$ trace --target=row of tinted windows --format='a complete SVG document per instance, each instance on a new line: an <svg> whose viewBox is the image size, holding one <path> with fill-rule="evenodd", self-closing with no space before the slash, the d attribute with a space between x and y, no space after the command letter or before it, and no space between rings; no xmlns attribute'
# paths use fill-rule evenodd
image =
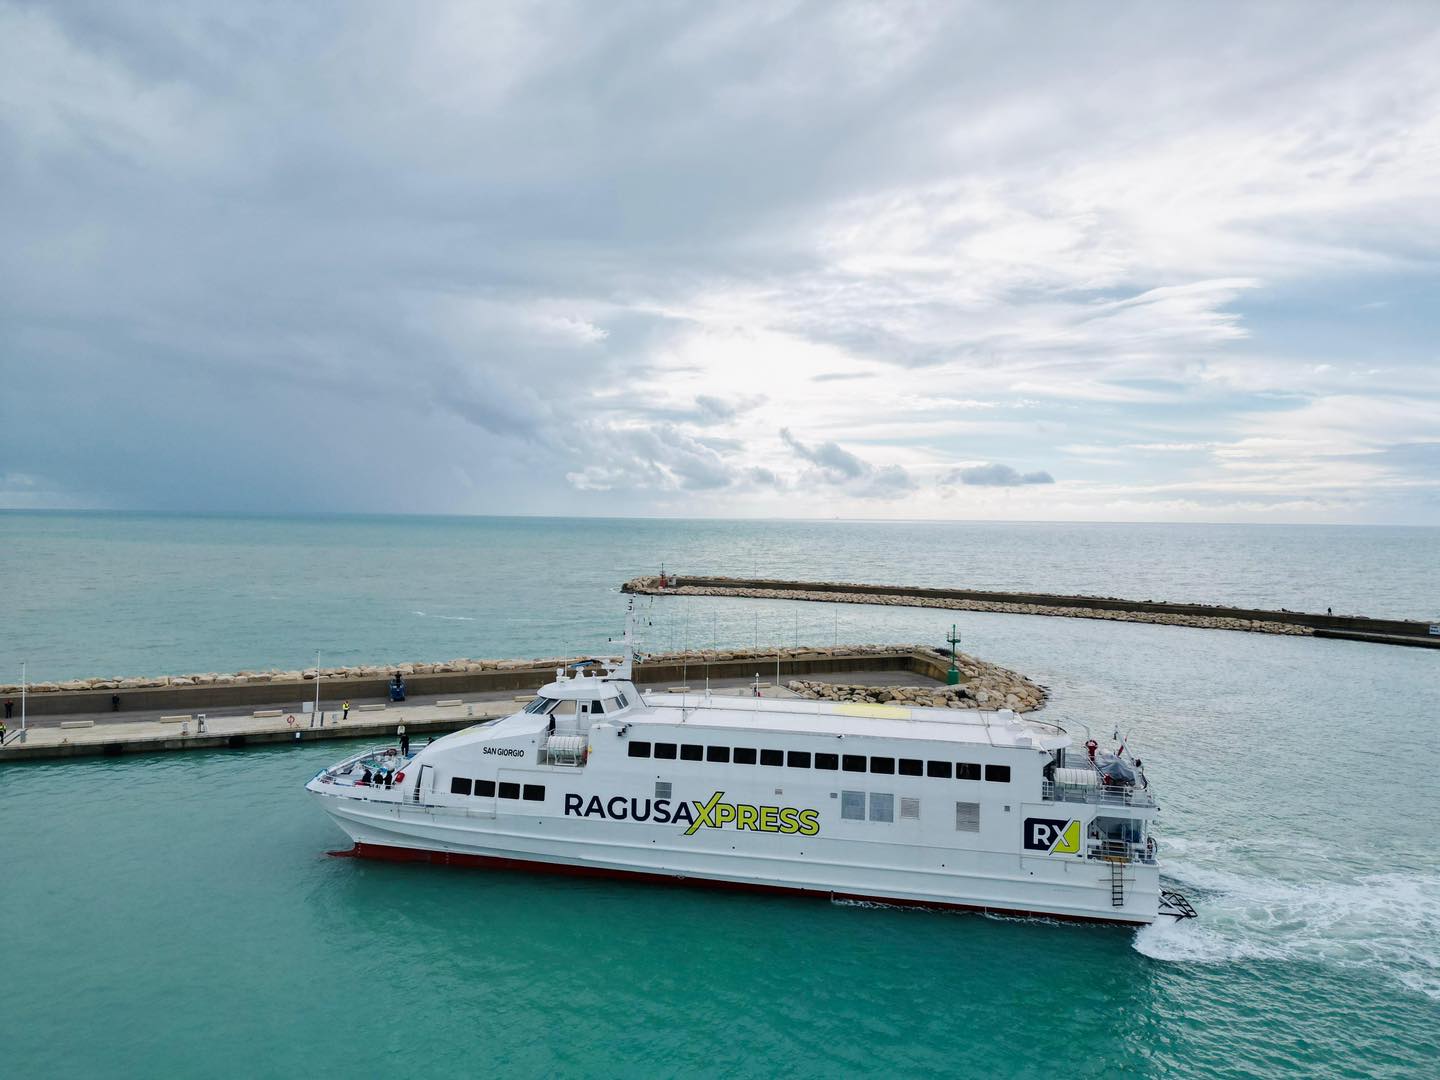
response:
<svg viewBox="0 0 1440 1080"><path fill-rule="evenodd" d="M501 782L497 785L496 781L483 779L472 780L464 777L453 777L451 784L451 794L492 798L497 796L503 799L512 799L541 802L545 799L545 785L521 784L510 782Z"/></svg>
<svg viewBox="0 0 1440 1080"><path fill-rule="evenodd" d="M950 779L981 780L981 765L976 763L810 752L692 744L679 744L660 742L630 741L629 757L695 761L803 768L888 775L923 776ZM1010 782L1010 766L989 764L984 767L984 779L993 782Z"/></svg>

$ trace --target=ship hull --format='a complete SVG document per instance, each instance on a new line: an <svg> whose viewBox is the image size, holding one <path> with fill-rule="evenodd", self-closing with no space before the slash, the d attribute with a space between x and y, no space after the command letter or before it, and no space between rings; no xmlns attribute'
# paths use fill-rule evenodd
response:
<svg viewBox="0 0 1440 1080"><path fill-rule="evenodd" d="M316 791L320 804L353 841L353 848L338 854L382 860L567 875L934 909L979 912L993 915L1136 926L1155 921L1159 905L1158 869L1152 863L1125 866L1126 894L1122 906L1112 903L1110 865L1089 860L1071 862L975 854L968 866L859 864L842 843L816 838L802 857L772 850L739 851L732 843L679 847L665 828L632 823L570 822L529 815L458 815L433 807L378 803ZM955 851L944 857L954 863Z"/></svg>

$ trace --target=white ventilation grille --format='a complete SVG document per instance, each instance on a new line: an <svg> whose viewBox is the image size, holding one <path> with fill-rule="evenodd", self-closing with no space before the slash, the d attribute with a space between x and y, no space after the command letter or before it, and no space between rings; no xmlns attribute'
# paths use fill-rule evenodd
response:
<svg viewBox="0 0 1440 1080"><path fill-rule="evenodd" d="M655 799L672 799L672 782L657 781L655 787Z"/></svg>
<svg viewBox="0 0 1440 1080"><path fill-rule="evenodd" d="M841 791L841 816L843 820L850 820L861 821L865 820L865 793L858 791Z"/></svg>
<svg viewBox="0 0 1440 1080"><path fill-rule="evenodd" d="M901 797L900 804L900 816L902 820L918 820L920 815L920 799L913 797Z"/></svg>
<svg viewBox="0 0 1440 1080"><path fill-rule="evenodd" d="M956 830L963 832L979 832L980 804L973 802L956 802Z"/></svg>

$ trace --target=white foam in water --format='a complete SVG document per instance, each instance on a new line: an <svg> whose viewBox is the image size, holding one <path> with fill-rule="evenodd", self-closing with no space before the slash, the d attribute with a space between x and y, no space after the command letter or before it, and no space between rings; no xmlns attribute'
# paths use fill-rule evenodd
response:
<svg viewBox="0 0 1440 1080"><path fill-rule="evenodd" d="M411 612L413 615L424 618L433 618L450 621L476 621L476 617L460 616L438 615L429 615L425 612L416 610Z"/></svg>
<svg viewBox="0 0 1440 1080"><path fill-rule="evenodd" d="M1163 961L1219 963L1250 959L1302 959L1338 965L1378 968L1410 989L1440 1000L1440 875L1378 874L1348 881L1299 882L1270 880L1213 868L1179 864L1170 870L1196 905L1200 918L1178 922L1164 919L1137 932L1133 946L1144 955Z"/></svg>

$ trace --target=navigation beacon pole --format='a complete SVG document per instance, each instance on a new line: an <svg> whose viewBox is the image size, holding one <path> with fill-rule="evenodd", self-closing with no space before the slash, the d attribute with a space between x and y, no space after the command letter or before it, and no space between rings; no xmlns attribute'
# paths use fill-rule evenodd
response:
<svg viewBox="0 0 1440 1080"><path fill-rule="evenodd" d="M20 742L25 742L27 737L26 730L26 701L27 693L26 662L22 660L21 707L21 725Z"/></svg>
<svg viewBox="0 0 1440 1080"><path fill-rule="evenodd" d="M961 640L957 624L952 624L951 635L946 639L949 643L951 648L951 664L947 674L947 685L959 685L959 673L957 665L957 647Z"/></svg>
<svg viewBox="0 0 1440 1080"><path fill-rule="evenodd" d="M321 674L320 670L321 654L317 649L316 672L316 687L314 709L311 726L318 724L323 727L323 718L320 712L320 684Z"/></svg>

